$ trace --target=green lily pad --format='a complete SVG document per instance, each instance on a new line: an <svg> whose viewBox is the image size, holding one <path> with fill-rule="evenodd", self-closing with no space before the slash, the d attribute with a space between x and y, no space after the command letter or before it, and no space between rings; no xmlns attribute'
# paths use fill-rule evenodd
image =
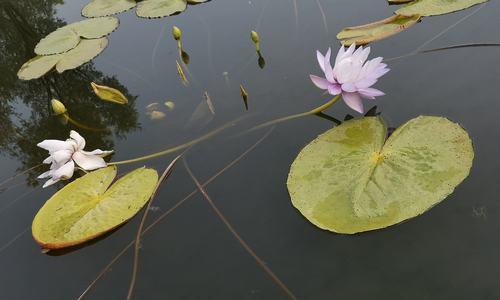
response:
<svg viewBox="0 0 500 300"><path fill-rule="evenodd" d="M62 55L60 53L55 55L43 56L37 56L31 59L23 65L20 69L17 74L20 79L25 80L29 80L38 78L42 76L51 70L59 61Z"/></svg>
<svg viewBox="0 0 500 300"><path fill-rule="evenodd" d="M119 20L114 17L103 17L101 18L95 18L81 21L64 26L49 34L38 43L35 48L35 53L38 55L50 55L64 53L76 47L80 42L82 38L91 39L95 39L103 37L114 31L119 25Z"/></svg>
<svg viewBox="0 0 500 300"><path fill-rule="evenodd" d="M136 6L137 2L134 0L93 0L83 8L82 13L83 16L91 18L98 17L108 16L120 13L128 10Z"/></svg>
<svg viewBox="0 0 500 300"><path fill-rule="evenodd" d="M63 27L49 34L38 43L35 48L35 53L39 55L49 55L62 53L70 50L77 46L80 41L80 38L77 33L73 30Z"/></svg>
<svg viewBox="0 0 500 300"><path fill-rule="evenodd" d="M106 37L98 39L82 40L78 46L73 49L62 55L60 60L56 65L56 70L61 73L67 70L74 69L90 61L100 54L108 45L108 41Z"/></svg>
<svg viewBox="0 0 500 300"><path fill-rule="evenodd" d="M487 2L489 0L416 0L401 8L396 11L396 14L404 15L408 16L412 15L431 16L440 15L454 12L462 10L481 3Z"/></svg>
<svg viewBox="0 0 500 300"><path fill-rule="evenodd" d="M471 141L466 131L457 124L440 117L422 116L411 120L399 128L386 140L387 129L381 117L369 117L345 122L321 135L304 148L292 164L287 183L293 205L311 222L320 228L339 233L350 234L383 228L420 215L447 197L469 174L474 155Z"/></svg>
<svg viewBox="0 0 500 300"><path fill-rule="evenodd" d="M115 17L101 17L97 18L93 18L81 21L67 25L66 27L71 29L75 31L79 36L88 39L95 39L100 38L106 36L118 28L119 24L119 19Z"/></svg>
<svg viewBox="0 0 500 300"><path fill-rule="evenodd" d="M415 24L420 20L420 16L417 15L413 16L408 16L394 15L390 17L370 24L353 27L349 27L345 28L337 35L337 39L341 40L341 44L349 46L354 43L358 45L364 45L374 41L380 40L396 34Z"/></svg>
<svg viewBox="0 0 500 300"><path fill-rule="evenodd" d="M187 0L145 0L138 3L136 12L138 17L149 18L159 18L172 15L178 13L183 12L187 7Z"/></svg>
<svg viewBox="0 0 500 300"><path fill-rule="evenodd" d="M45 249L58 249L80 244L95 238L123 224L135 215L149 200L156 186L159 177L155 170L144 168L136 169L118 180L108 189L116 175L116 167L109 167L89 173L69 184L52 196L43 206L34 218L32 226L32 232L34 239Z"/></svg>

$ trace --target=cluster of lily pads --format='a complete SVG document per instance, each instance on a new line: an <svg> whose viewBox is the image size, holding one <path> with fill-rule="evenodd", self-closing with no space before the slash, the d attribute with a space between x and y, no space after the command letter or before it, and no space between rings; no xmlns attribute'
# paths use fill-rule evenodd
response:
<svg viewBox="0 0 500 300"><path fill-rule="evenodd" d="M475 5L489 1L490 0L388 0L390 4L399 4L408 3L395 11L395 15L385 19L369 24L344 28L336 37L345 45L350 45L354 43L361 45L367 44L371 42L383 39L396 34L412 26L420 21L424 17L441 15L454 12L468 8Z"/></svg>
<svg viewBox="0 0 500 300"><path fill-rule="evenodd" d="M188 4L199 4L209 0L145 0L138 2L134 0L93 0L83 8L82 15L91 19L84 20L64 26L49 34L38 43L35 48L36 57L32 58L21 67L18 73L18 77L23 80L29 80L39 78L55 68L59 73L76 68L90 61L100 54L108 45L107 35L116 30L119 25L119 19L111 16L125 11L137 6L137 15L146 18L158 18L180 13L186 9Z"/></svg>

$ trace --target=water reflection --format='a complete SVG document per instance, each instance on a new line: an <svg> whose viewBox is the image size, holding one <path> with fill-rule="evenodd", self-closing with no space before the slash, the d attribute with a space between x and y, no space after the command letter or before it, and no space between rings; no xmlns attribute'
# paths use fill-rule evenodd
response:
<svg viewBox="0 0 500 300"><path fill-rule="evenodd" d="M50 73L38 80L22 81L17 78L16 72L22 64L34 55L32 51L41 37L66 24L55 16L55 6L64 2L59 0L48 0L44 1L3 1L0 5L0 47L2 54L0 58L0 70L2 74L0 78L0 151L4 154L17 158L22 165L21 169L26 169L39 164L47 154L41 149L37 148L36 144L45 139L65 139L71 129L77 130L88 139L89 147L113 149L113 136L120 137L139 128L138 114L135 108L136 97L129 94L126 88L113 76L108 76L97 70L91 62L75 70L68 71L61 74ZM118 105L101 101L95 96L90 87L92 81L117 88L129 99L129 105ZM54 98L60 99L68 109L74 122L61 122L52 112L49 101ZM36 177L40 172L39 168L27 172L28 184L34 186L38 185ZM106 131L96 131L74 125L76 124L92 124L92 128L106 128Z"/></svg>

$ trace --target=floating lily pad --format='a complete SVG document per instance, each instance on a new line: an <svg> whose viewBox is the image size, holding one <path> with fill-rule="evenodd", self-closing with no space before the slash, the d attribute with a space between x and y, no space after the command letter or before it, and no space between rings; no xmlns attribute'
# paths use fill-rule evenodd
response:
<svg viewBox="0 0 500 300"><path fill-rule="evenodd" d="M59 61L62 55L58 54L57 55L41 56L37 56L25 63L20 69L17 74L20 79L25 80L29 80L38 78L42 76L51 70Z"/></svg>
<svg viewBox="0 0 500 300"><path fill-rule="evenodd" d="M396 13L397 14L409 16L414 15L429 16L440 15L454 12L462 10L481 3L487 2L489 0L417 0L397 10Z"/></svg>
<svg viewBox="0 0 500 300"><path fill-rule="evenodd" d="M85 20L64 26L49 34L38 43L35 48L35 53L39 55L50 55L64 53L76 47L80 42L82 37L89 39L95 39L103 37L115 30L119 25L119 20L114 17L104 17L102 18L97 18Z"/></svg>
<svg viewBox="0 0 500 300"><path fill-rule="evenodd" d="M358 45L363 45L375 41L383 39L396 34L415 24L420 20L420 16L416 15L412 16L407 16L395 15L388 18L369 24L353 27L349 27L345 28L337 35L337 39L341 40L341 44L349 46L354 43Z"/></svg>
<svg viewBox="0 0 500 300"><path fill-rule="evenodd" d="M383 228L420 215L444 199L468 176L473 160L472 143L464 128L444 118L423 116L411 120L399 128L386 140L387 129L381 117L369 117L345 122L321 135L304 148L292 164L287 183L293 205L310 221L320 228L340 233L350 234Z"/></svg>
<svg viewBox="0 0 500 300"><path fill-rule="evenodd" d="M80 41L79 35L73 30L63 27L49 34L38 43L35 48L35 53L39 55L49 55L62 53L70 50L77 46Z"/></svg>
<svg viewBox="0 0 500 300"><path fill-rule="evenodd" d="M98 17L108 16L126 11L136 6L138 3L134 0L93 0L82 9L82 15L89 18Z"/></svg>
<svg viewBox="0 0 500 300"><path fill-rule="evenodd" d="M158 180L158 175L155 170L143 168L136 169L121 178L108 189L116 175L116 167L109 167L89 173L69 184L52 196L43 206L34 218L32 226L32 232L34 239L45 249L57 249L77 245L95 238L117 227L130 219L147 203L153 192Z"/></svg>
<svg viewBox="0 0 500 300"><path fill-rule="evenodd" d="M187 7L187 0L145 0L138 3L136 12L138 17L151 18L157 18L169 16L178 13L183 12Z"/></svg>
<svg viewBox="0 0 500 300"><path fill-rule="evenodd" d="M90 61L100 54L108 45L108 41L106 37L98 39L82 40L77 47L61 55L61 59L59 61L56 65L56 70L60 73L64 72L64 71L76 68Z"/></svg>
<svg viewBox="0 0 500 300"><path fill-rule="evenodd" d="M88 39L95 39L107 36L109 34L118 28L119 24L119 19L115 17L101 17L99 18L94 18L81 21L67 25L66 27L73 30L81 37Z"/></svg>

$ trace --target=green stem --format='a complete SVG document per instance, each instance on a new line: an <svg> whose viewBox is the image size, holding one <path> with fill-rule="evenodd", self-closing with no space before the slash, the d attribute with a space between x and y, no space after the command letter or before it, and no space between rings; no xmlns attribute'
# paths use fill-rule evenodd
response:
<svg viewBox="0 0 500 300"><path fill-rule="evenodd" d="M202 136L198 138L183 144L155 153L149 155L143 156L137 158L121 161L108 163L108 165L120 165L138 162L147 160L163 156L185 149L210 138L214 136L224 130L235 125L237 121L233 121L208 133L208 134Z"/></svg>
<svg viewBox="0 0 500 300"><path fill-rule="evenodd" d="M339 94L329 101L322 105L316 108L309 111L288 116L277 119L272 120L256 126L246 131L247 132L249 132L260 129L283 122L311 115L315 115L320 113L327 109L334 104L340 99L341 95Z"/></svg>

